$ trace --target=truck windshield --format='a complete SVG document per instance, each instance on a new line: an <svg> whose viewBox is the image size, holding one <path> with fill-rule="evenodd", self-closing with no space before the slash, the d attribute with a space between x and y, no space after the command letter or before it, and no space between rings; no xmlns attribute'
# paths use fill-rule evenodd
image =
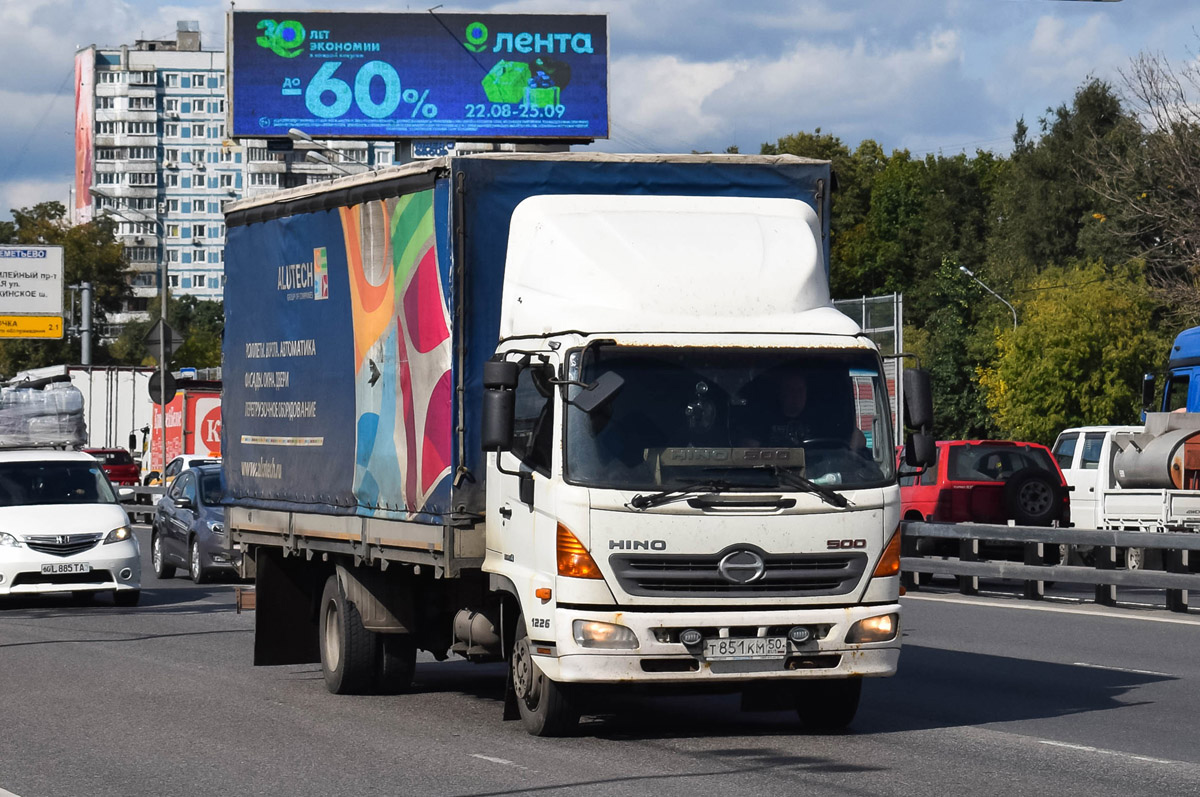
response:
<svg viewBox="0 0 1200 797"><path fill-rule="evenodd" d="M588 384L607 371L622 376L625 385L607 405L588 413L568 404L565 431L565 478L575 484L628 490L671 489L699 483L718 483L731 490L798 490L781 472L789 470L835 490L882 486L894 480L895 457L886 384L878 354L867 350L724 349L683 347L623 347L591 346L580 374L579 351L573 352L569 364L570 377ZM579 388L571 387L567 397L577 395Z"/></svg>

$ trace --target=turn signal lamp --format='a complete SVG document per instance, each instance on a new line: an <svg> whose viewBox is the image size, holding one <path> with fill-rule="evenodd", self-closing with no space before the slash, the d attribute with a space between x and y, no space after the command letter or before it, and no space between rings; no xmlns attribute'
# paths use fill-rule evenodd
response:
<svg viewBox="0 0 1200 797"><path fill-rule="evenodd" d="M557 575L579 578L599 579L603 578L601 571L590 554L570 530L560 522L557 527Z"/></svg>
<svg viewBox="0 0 1200 797"><path fill-rule="evenodd" d="M897 575L900 571L901 537L901 532L898 527L885 549L873 573L873 577L885 577Z"/></svg>
<svg viewBox="0 0 1200 797"><path fill-rule="evenodd" d="M898 616L893 613L864 619L858 622L851 627L846 639L847 643L856 644L891 641L896 636L898 625Z"/></svg>

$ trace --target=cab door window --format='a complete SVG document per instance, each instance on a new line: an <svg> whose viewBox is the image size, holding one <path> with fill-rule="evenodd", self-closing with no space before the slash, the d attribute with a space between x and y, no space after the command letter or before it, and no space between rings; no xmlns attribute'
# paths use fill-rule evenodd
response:
<svg viewBox="0 0 1200 797"><path fill-rule="evenodd" d="M549 476L551 467L554 420L553 386L550 381L553 377L553 369L547 365L536 365L522 369L519 376L515 394L514 434L512 453L525 465L542 475Z"/></svg>
<svg viewBox="0 0 1200 797"><path fill-rule="evenodd" d="M1098 469L1105 433L1087 433L1085 437L1082 450L1081 459L1081 467L1085 469Z"/></svg>
<svg viewBox="0 0 1200 797"><path fill-rule="evenodd" d="M1078 440L1078 433L1071 433L1073 434L1061 436L1056 442L1053 449L1053 453L1061 469L1066 470L1071 469Z"/></svg>
<svg viewBox="0 0 1200 797"><path fill-rule="evenodd" d="M1166 396L1167 402L1166 411L1171 412L1181 409L1186 409L1189 389L1189 377L1185 375L1177 375L1171 377L1166 389Z"/></svg>

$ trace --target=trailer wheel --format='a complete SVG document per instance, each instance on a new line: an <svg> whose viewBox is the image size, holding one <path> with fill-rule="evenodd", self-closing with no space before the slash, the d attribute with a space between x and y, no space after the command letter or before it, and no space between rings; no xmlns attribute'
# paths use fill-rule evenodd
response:
<svg viewBox="0 0 1200 797"><path fill-rule="evenodd" d="M343 594L336 575L331 575L326 582L321 600L319 614L319 642L322 670L328 691L335 694L365 694L371 692L376 682L377 650L378 641L375 634L364 628L358 610Z"/></svg>
<svg viewBox="0 0 1200 797"><path fill-rule="evenodd" d="M579 720L579 713L568 698L561 686L544 675L533 661L523 617L518 617L516 624L517 633L510 659L509 675L522 722L528 733L535 736L549 737L566 735L576 728Z"/></svg>
<svg viewBox="0 0 1200 797"><path fill-rule="evenodd" d="M855 718L861 697L862 678L822 679L796 684L794 694L795 707L802 725L807 730L818 733L837 733L845 730Z"/></svg>
<svg viewBox="0 0 1200 797"><path fill-rule="evenodd" d="M1020 525L1047 526L1058 517L1062 501L1063 488L1049 472L1033 468L1027 468L1016 473L1006 482L1004 490L1005 504L1011 517Z"/></svg>
<svg viewBox="0 0 1200 797"><path fill-rule="evenodd" d="M415 671L417 647L411 632L402 634L376 634L379 653L376 675L376 690L378 694L398 694L406 691L411 687Z"/></svg>
<svg viewBox="0 0 1200 797"><path fill-rule="evenodd" d="M1126 565L1127 569L1133 571L1144 570L1146 564L1145 549L1141 548L1128 548L1126 551Z"/></svg>

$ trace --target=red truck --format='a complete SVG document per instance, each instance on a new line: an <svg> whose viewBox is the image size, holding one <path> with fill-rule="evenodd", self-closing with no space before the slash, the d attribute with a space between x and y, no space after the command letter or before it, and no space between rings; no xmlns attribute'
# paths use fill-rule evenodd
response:
<svg viewBox="0 0 1200 797"><path fill-rule="evenodd" d="M218 389L181 388L167 405L166 422L166 462L182 455L199 455L217 458L221 456L221 395ZM150 438L150 443L143 461L143 471L149 474L162 471L161 416L161 406L154 404Z"/></svg>

